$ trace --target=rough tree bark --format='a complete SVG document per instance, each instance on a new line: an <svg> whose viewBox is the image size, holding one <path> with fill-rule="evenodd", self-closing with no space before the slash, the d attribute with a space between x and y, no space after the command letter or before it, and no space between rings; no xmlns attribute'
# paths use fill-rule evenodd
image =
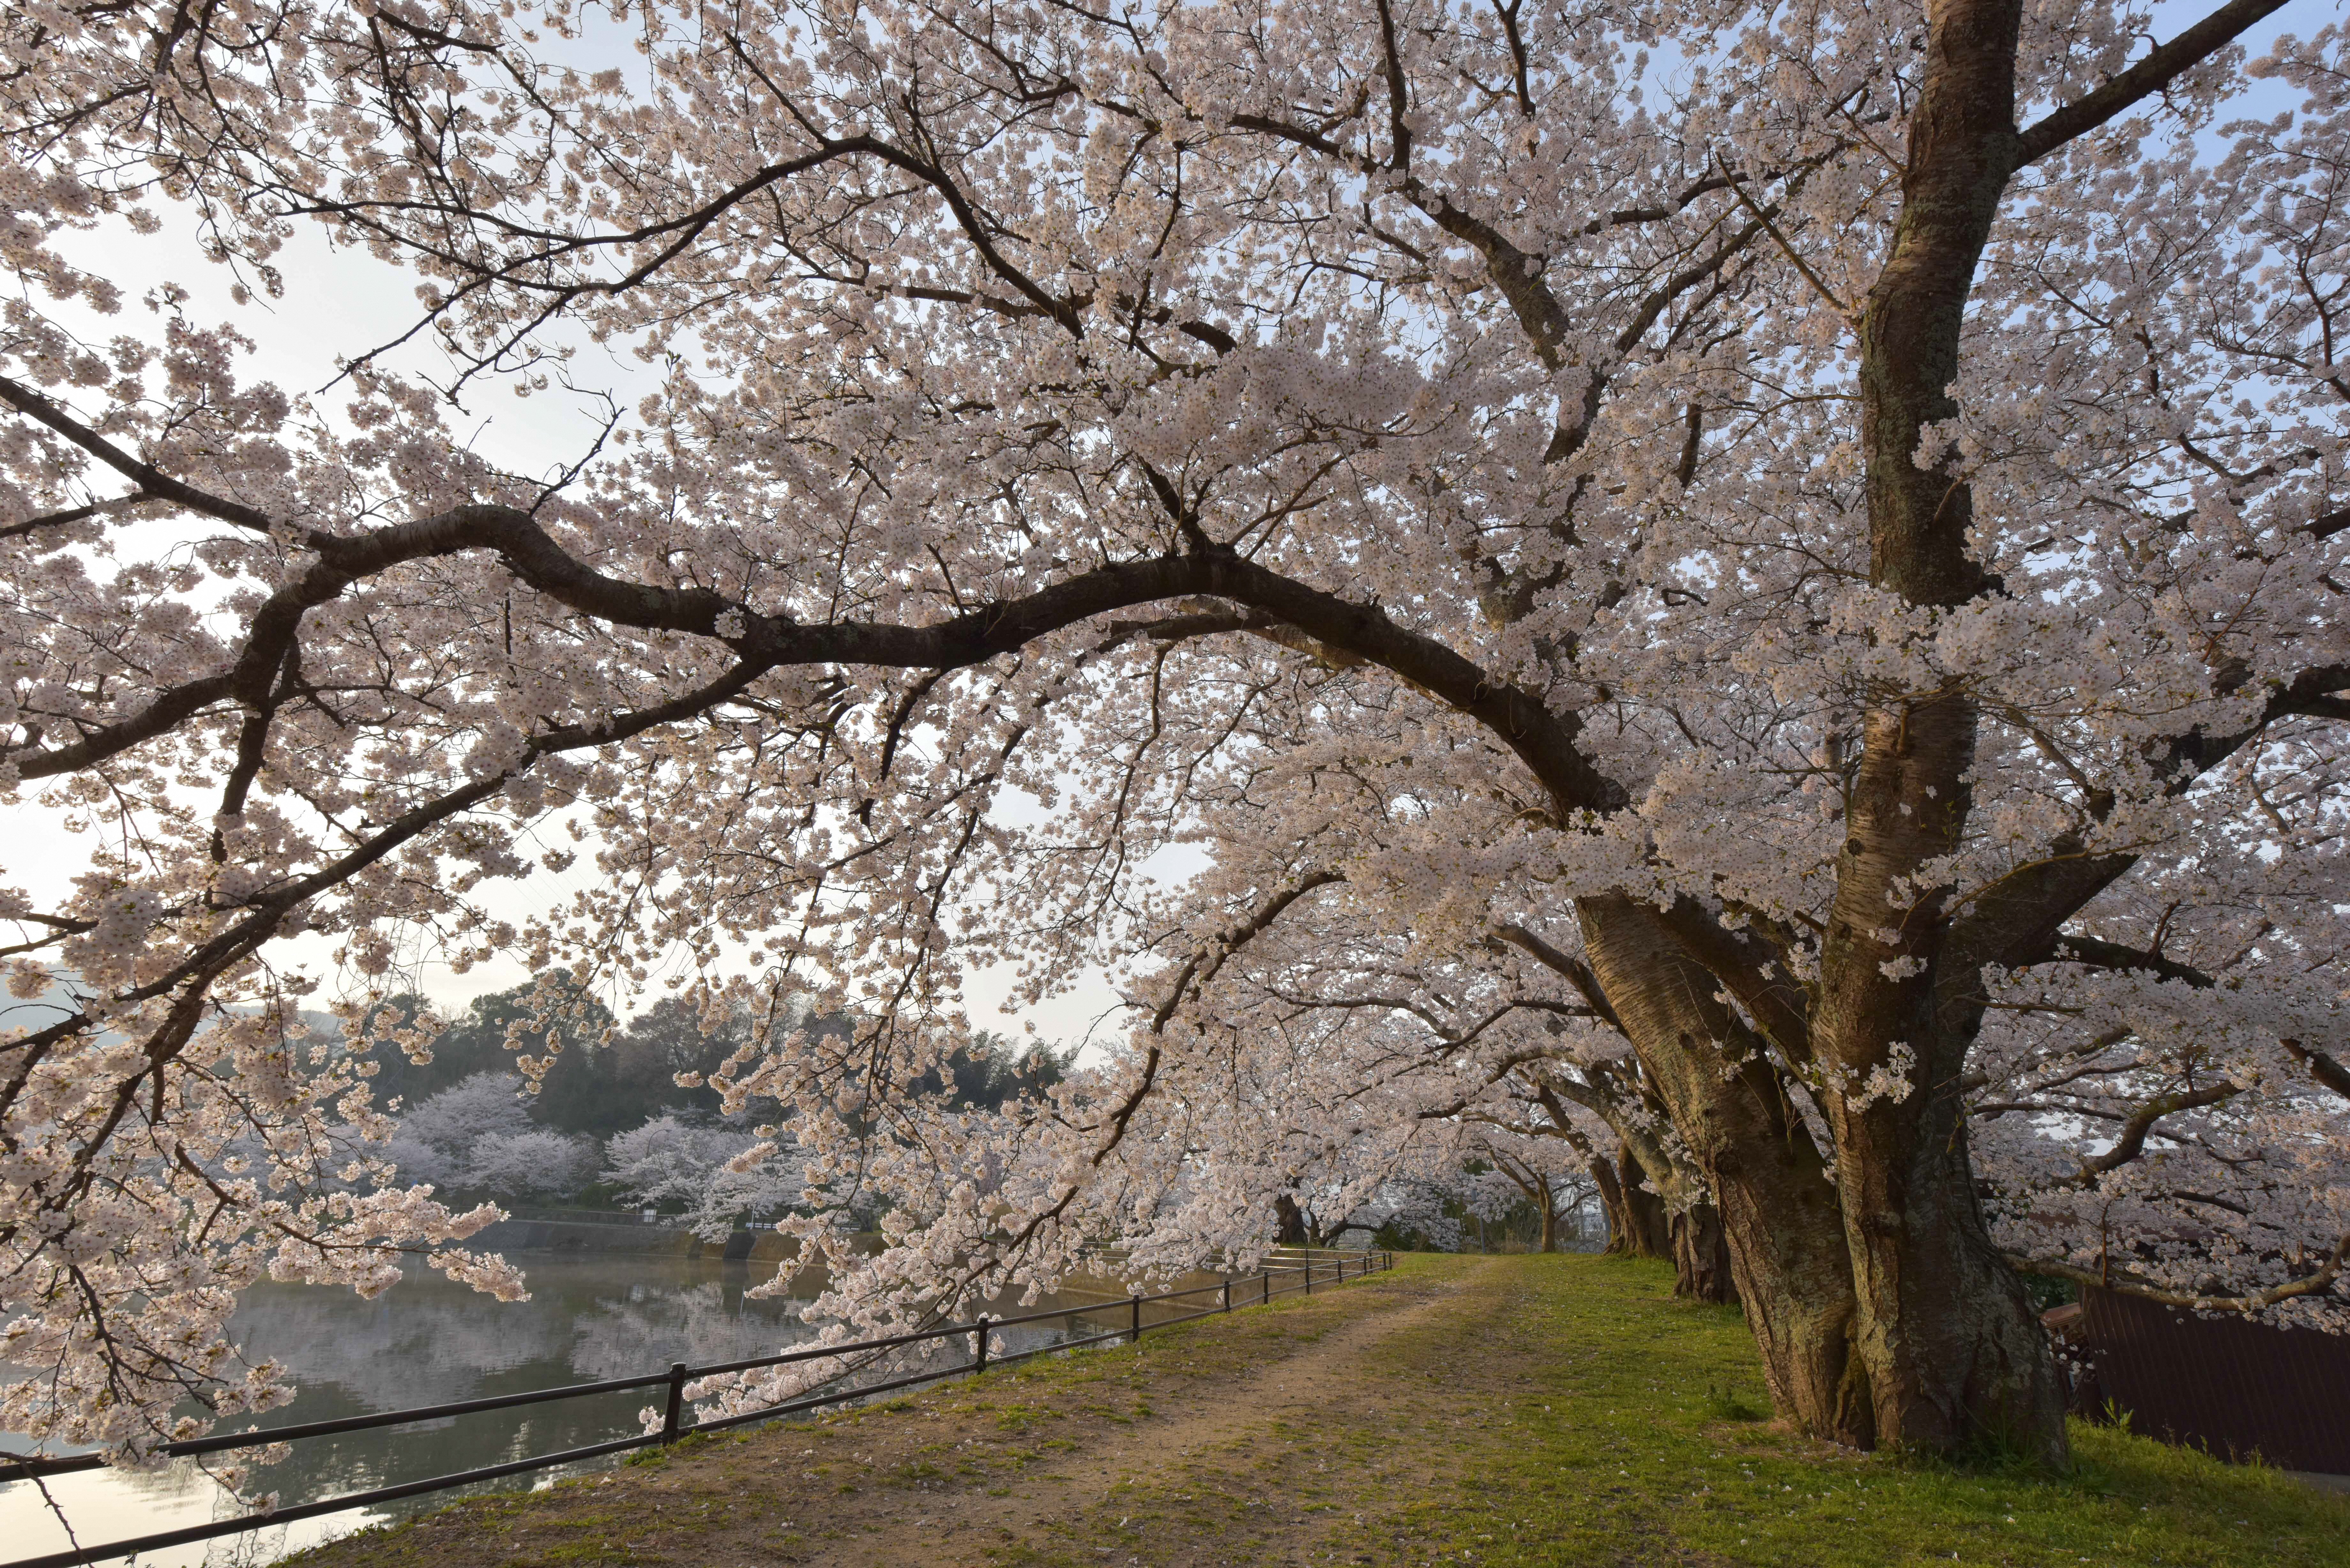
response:
<svg viewBox="0 0 2350 1568"><path fill-rule="evenodd" d="M1941 973L1948 916L1940 891L1904 892L1909 879L1956 847L1968 816L1977 720L1970 701L1956 692L1890 700L1868 710L1813 1020L1813 1047L1846 1091L1825 1097L1838 1151L1838 1188L1856 1300L1858 1358L1866 1369L1877 1436L1889 1442L1947 1452L1984 1444L2016 1447L2060 1467L2066 1459L2062 1402L2045 1338L2021 1284L1990 1244L1971 1179L1960 1084L1975 1019L1947 997L1976 991L1971 976ZM1901 209L1886 263L1861 314L1859 374L1873 582L1915 607L1958 607L1995 587L1970 554L1971 493L1956 469L1917 462L1923 427L1959 413L1948 389L1957 376L1963 311L2006 184L2021 156L2014 113L2020 0L1935 0L1911 134ZM1888 1064L1915 1085L1905 1096L1871 1096L1855 1087Z"/></svg>
<svg viewBox="0 0 2350 1568"><path fill-rule="evenodd" d="M1856 1304L1843 1223L1823 1159L1752 1033L1718 997L1721 982L1687 953L1654 907L1620 896L1583 899L1575 906L1593 968L1690 1154L1710 1182L1730 1254L1730 1274L1753 1331L1775 1405L1810 1433L1856 1446L1871 1446L1876 1433L1863 1364L1855 1356Z"/></svg>
<svg viewBox="0 0 2350 1568"><path fill-rule="evenodd" d="M1738 1297L1726 1232L1719 1210L1712 1203L1700 1203L1670 1219L1672 1253L1676 1270L1676 1294L1719 1304L1736 1304Z"/></svg>
<svg viewBox="0 0 2350 1568"><path fill-rule="evenodd" d="M1600 1188L1608 1227L1608 1238L1605 1251L1609 1255L1660 1259L1669 1255L1669 1234L1663 1199L1645 1188L1646 1175L1635 1152L1625 1147L1612 1164L1603 1158L1594 1162L1594 1174Z"/></svg>

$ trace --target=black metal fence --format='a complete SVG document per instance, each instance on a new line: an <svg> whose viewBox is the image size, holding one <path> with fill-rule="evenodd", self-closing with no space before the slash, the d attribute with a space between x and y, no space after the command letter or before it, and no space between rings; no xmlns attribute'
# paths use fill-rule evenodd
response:
<svg viewBox="0 0 2350 1568"><path fill-rule="evenodd" d="M168 1457L199 1456L542 1403L635 1389L664 1388L663 1418L660 1430L343 1496L0 1563L0 1568L62 1568L211 1539L673 1442L685 1436L788 1417L1113 1339L1135 1341L1145 1332L1304 1293L1394 1267L1392 1252L1367 1252L1358 1256L1312 1256L1213 1284L1148 1295L1133 1295L1011 1317L980 1319L876 1340L823 1346L700 1366L679 1363L660 1373L240 1433L216 1434L162 1445L155 1451ZM837 1356L875 1354L962 1336L972 1339L970 1359L952 1366L828 1392L807 1395L758 1409L697 1422L684 1419L684 1389L696 1379ZM1117 1313L1122 1308L1128 1319L1123 1326L1009 1355L990 1355L990 1337L1006 1328ZM49 1459L0 1455L0 1483L100 1469L106 1460L96 1453ZM1144 1306L1212 1294L1217 1303L1145 1323ZM858 1366L827 1381L855 1376Z"/></svg>

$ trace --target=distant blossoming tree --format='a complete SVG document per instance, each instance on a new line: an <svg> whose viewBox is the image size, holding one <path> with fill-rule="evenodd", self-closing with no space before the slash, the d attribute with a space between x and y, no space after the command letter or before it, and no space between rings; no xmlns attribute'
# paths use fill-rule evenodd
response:
<svg viewBox="0 0 2350 1568"><path fill-rule="evenodd" d="M392 1132L367 1106L361 1053L304 1034L295 1012L322 985L358 1030L405 942L623 991L671 976L702 1015L754 1021L711 1081L733 1106L781 1105L816 1180L887 1207L883 1251L853 1256L814 1218L843 1333L1060 1276L1107 1242L1153 1269L1260 1253L1281 1192L1373 1179L1430 1127L1557 1100L1623 1141L1675 1215L1714 1217L1779 1409L1825 1438L1951 1450L1993 1436L2062 1461L2060 1389L2018 1265L2210 1309L2350 1328L2343 1010L2350 431L2350 40L2337 28L2240 47L2281 0L2230 0L2166 37L2137 0L1807 5L1491 0L1170 5L255 0L203 7L66 1L0 12L1 750L11 786L88 833L78 880L5 893L17 993L70 986L69 1005L0 1044L0 1355L37 1370L0 1394L0 1424L135 1449L192 1394L224 1412L283 1391L219 1381L234 1293L263 1273L380 1288L409 1248L499 1291L512 1274L451 1244L477 1227L338 1147L331 1127ZM245 289L302 291L286 244L313 231L402 270L421 304L399 341L354 340L332 394L296 397L240 372L241 338L171 287L126 302L117 236L183 229ZM1098 1068L979 1109L951 1099L964 975L1006 962L1033 997L1113 962L1132 1024ZM588 384L598 345L650 368L559 473L516 475L481 455L468 400ZM577 898L518 919L491 895L544 861L588 877ZM554 999L517 1067L536 1077L563 1043ZM223 1179L220 1150L257 1137L267 1168Z"/></svg>
<svg viewBox="0 0 2350 1568"><path fill-rule="evenodd" d="M674 1113L667 1113L616 1136L608 1143L601 1179L614 1187L624 1200L650 1205L681 1205L692 1227L712 1239L722 1238L743 1219L765 1219L806 1207L805 1169L789 1151L747 1133L696 1124Z"/></svg>
<svg viewBox="0 0 2350 1568"><path fill-rule="evenodd" d="M403 1179L496 1198L546 1198L574 1194L596 1179L599 1154L592 1140L532 1125L519 1075L481 1072L433 1096L400 1117L395 1134L380 1152Z"/></svg>
<svg viewBox="0 0 2350 1568"><path fill-rule="evenodd" d="M1562 1250L1566 1239L1564 1231L1580 1234L1580 1215L1598 1192L1586 1162L1564 1144L1538 1136L1513 1135L1497 1130L1485 1132L1478 1137L1472 1163L1488 1168L1507 1188L1511 1198L1532 1206L1537 1227L1534 1241L1537 1251L1549 1253Z"/></svg>

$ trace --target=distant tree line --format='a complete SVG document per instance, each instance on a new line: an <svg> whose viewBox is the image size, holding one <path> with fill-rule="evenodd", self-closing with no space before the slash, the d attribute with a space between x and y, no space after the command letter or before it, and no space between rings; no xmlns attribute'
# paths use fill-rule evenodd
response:
<svg viewBox="0 0 2350 1568"><path fill-rule="evenodd" d="M650 1204L723 1224L733 1215L774 1213L793 1206L799 1186L795 1159L749 1177L725 1169L727 1160L752 1143L750 1126L781 1119L773 1103L754 1103L731 1118L708 1077L753 1038L754 1020L738 1014L707 1028L694 1007L666 998L625 1023L584 991L549 992L527 983L481 996L432 1038L421 1062L380 1034L425 1015L424 999L406 992L380 1004L391 1016L369 1021L376 1103L399 1118L400 1130L387 1152L407 1176L451 1192L513 1199L562 1198ZM993 1110L1016 1094L1038 1092L1062 1080L1076 1053L983 1032L919 1087L944 1094L958 1107ZM846 1037L853 1026L848 1015L803 1010L790 1023L815 1034ZM526 1094L515 1065L518 1056L553 1057L535 1095Z"/></svg>
<svg viewBox="0 0 2350 1568"><path fill-rule="evenodd" d="M576 993L562 998L562 1019L546 1031L530 1026L538 1004L532 983L477 996L467 1010L432 1040L429 1061L415 1062L395 1044L380 1043L372 1047L377 1104L406 1111L481 1073L513 1074L518 1052L545 1055L552 1032L562 1045L528 1109L533 1123L553 1130L603 1139L644 1121L650 1113L667 1109L716 1117L722 1111L718 1092L706 1086L680 1087L679 1075L712 1073L749 1038L751 1020L730 1017L707 1033L695 1009L673 998L660 1001L624 1025L594 996ZM386 1001L384 1009L411 1019L423 1012L423 999L406 993ZM847 1021L812 1017L806 1026L820 1032L847 1033Z"/></svg>

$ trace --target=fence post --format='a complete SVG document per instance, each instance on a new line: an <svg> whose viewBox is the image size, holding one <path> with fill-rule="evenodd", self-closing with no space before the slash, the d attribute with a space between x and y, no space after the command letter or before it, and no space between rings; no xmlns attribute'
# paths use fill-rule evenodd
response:
<svg viewBox="0 0 2350 1568"><path fill-rule="evenodd" d="M975 1375L983 1374L986 1368L988 1355L989 1319L983 1314L976 1319L973 1326L975 1338L973 1369Z"/></svg>
<svg viewBox="0 0 2350 1568"><path fill-rule="evenodd" d="M1129 1344L1138 1343L1141 1330L1141 1319L1140 1309L1143 1300L1139 1295L1128 1297L1131 1314L1130 1324Z"/></svg>
<svg viewBox="0 0 2350 1568"><path fill-rule="evenodd" d="M1312 1291L1314 1264L1309 1252L1305 1265L1304 1275L1304 1293L1310 1296Z"/></svg>
<svg viewBox="0 0 2350 1568"><path fill-rule="evenodd" d="M1263 1272L1261 1281L1263 1293L1261 1304L1269 1304L1271 1293L1270 1286L1270 1271L1266 1270Z"/></svg>
<svg viewBox="0 0 2350 1568"><path fill-rule="evenodd" d="M674 1442L680 1434L683 1393L687 1369L686 1364L679 1363L671 1365L663 1424L660 1440L664 1444Z"/></svg>
<svg viewBox="0 0 2350 1568"><path fill-rule="evenodd" d="M1222 1310L1227 1314L1232 1310L1231 1293L1232 1282L1229 1277L1222 1282Z"/></svg>

